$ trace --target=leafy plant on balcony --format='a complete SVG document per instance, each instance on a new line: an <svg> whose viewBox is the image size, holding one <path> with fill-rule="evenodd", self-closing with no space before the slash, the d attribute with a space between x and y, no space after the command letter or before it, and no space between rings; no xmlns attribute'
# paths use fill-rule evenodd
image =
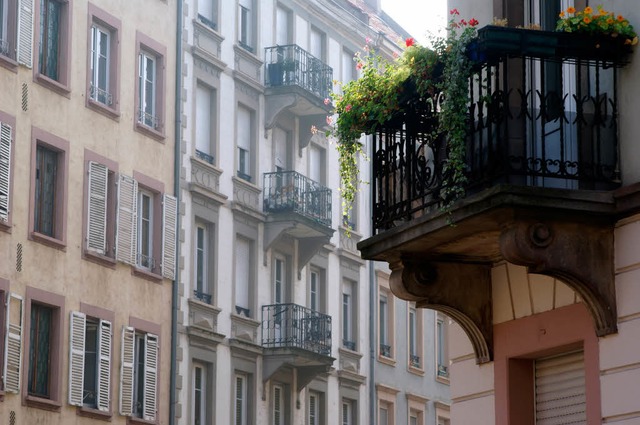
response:
<svg viewBox="0 0 640 425"><path fill-rule="evenodd" d="M621 43L628 45L636 45L638 42L638 37L633 27L628 20L622 15L616 15L614 12L605 10L600 4L595 12L592 7L587 7L581 11L577 11L574 7L570 7L560 13L560 18L557 22L556 30L565 32L576 33L580 33L592 35L605 35L614 38L620 38Z"/></svg>

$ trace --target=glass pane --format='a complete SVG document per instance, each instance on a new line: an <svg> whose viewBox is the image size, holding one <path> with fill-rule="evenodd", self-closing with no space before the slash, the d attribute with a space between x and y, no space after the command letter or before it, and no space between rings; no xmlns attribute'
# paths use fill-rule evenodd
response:
<svg viewBox="0 0 640 425"><path fill-rule="evenodd" d="M49 397L49 379L50 347L50 338L52 314L52 309L35 304L32 304L31 309L29 366L28 381L28 393L47 398Z"/></svg>
<svg viewBox="0 0 640 425"><path fill-rule="evenodd" d="M41 0L40 7L40 38L39 61L39 72L56 81L59 79L58 70L59 41L60 27L60 20L62 4L53 0Z"/></svg>
<svg viewBox="0 0 640 425"><path fill-rule="evenodd" d="M205 291L204 290L204 279L205 245L205 229L201 227L197 227L197 238L196 261L196 289L201 292Z"/></svg>
<svg viewBox="0 0 640 425"><path fill-rule="evenodd" d="M87 321L86 325L85 340L84 382L83 393L83 403L91 407L96 407L97 385L97 336L98 334L97 329L98 325L97 322Z"/></svg>
<svg viewBox="0 0 640 425"><path fill-rule="evenodd" d="M39 145L36 151L36 177L34 218L34 230L39 233L54 237L55 210L55 193L57 173L58 153Z"/></svg>
<svg viewBox="0 0 640 425"><path fill-rule="evenodd" d="M142 409L144 397L144 376L145 370L144 365L145 349L144 336L140 335L136 335L136 358L135 371L136 377L134 384L134 390L135 398L134 396L135 405L133 410L138 413L138 417L142 413Z"/></svg>

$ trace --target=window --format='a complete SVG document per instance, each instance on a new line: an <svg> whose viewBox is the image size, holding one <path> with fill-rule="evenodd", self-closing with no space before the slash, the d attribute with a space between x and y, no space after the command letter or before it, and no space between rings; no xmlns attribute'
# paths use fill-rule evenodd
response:
<svg viewBox="0 0 640 425"><path fill-rule="evenodd" d="M551 423L564 424L587 423L586 400L585 360L583 350L582 350L536 359L534 363L535 412L536 424L544 424Z"/></svg>
<svg viewBox="0 0 640 425"><path fill-rule="evenodd" d="M343 346L348 349L355 351L357 348L355 330L355 321L357 317L355 313L355 282L347 280L343 280L342 297L342 336Z"/></svg>
<svg viewBox="0 0 640 425"><path fill-rule="evenodd" d="M89 11L90 30L89 39L90 45L88 71L88 97L87 105L94 107L101 112L107 112L112 116L116 115L119 108L118 96L119 87L118 83L119 71L119 44L118 36L121 26L121 21L90 3L88 7Z"/></svg>
<svg viewBox="0 0 640 425"><path fill-rule="evenodd" d="M449 319L438 311L436 314L436 368L437 366L436 377L448 380L449 376L448 340Z"/></svg>
<svg viewBox="0 0 640 425"><path fill-rule="evenodd" d="M30 222L31 233L30 238L55 247L65 246L66 238L66 194L67 166L68 162L67 153L69 146L68 142L43 131L32 128L32 190Z"/></svg>
<svg viewBox="0 0 640 425"><path fill-rule="evenodd" d="M253 133L253 112L244 106L239 106L237 112L238 113L237 120L237 176L242 179L250 182L252 180L253 160L251 152L252 150L254 140Z"/></svg>
<svg viewBox="0 0 640 425"><path fill-rule="evenodd" d="M235 388L234 395L235 393L234 408L234 425L247 425L248 423L247 417L248 413L247 402L247 376L243 374L235 374Z"/></svg>
<svg viewBox="0 0 640 425"><path fill-rule="evenodd" d="M386 295L380 293L379 302L379 344L380 342L379 352L381 356L390 358L392 357L391 352L392 347L391 347L389 339L389 314L388 301Z"/></svg>
<svg viewBox="0 0 640 425"><path fill-rule="evenodd" d="M107 259L106 264L112 264L115 254L116 193L117 169L117 163L94 153L86 150L85 155L86 173L87 177L86 184L86 194L85 203L86 207L85 248L84 254L93 259L100 261Z"/></svg>
<svg viewBox="0 0 640 425"><path fill-rule="evenodd" d="M409 304L408 318L409 342L408 340L409 348L409 369L422 369L423 354L422 323L422 311Z"/></svg>
<svg viewBox="0 0 640 425"><path fill-rule="evenodd" d="M289 139L290 141L289 133L283 128L276 126L273 131L273 138L275 147L274 152L275 150L274 164L275 168L274 171L279 172L287 171L291 169L291 161Z"/></svg>
<svg viewBox="0 0 640 425"><path fill-rule="evenodd" d="M325 288L324 277L325 275L324 270L313 267L310 272L309 279L308 296L309 294L309 308L318 312L325 312Z"/></svg>
<svg viewBox="0 0 640 425"><path fill-rule="evenodd" d="M407 400L409 417L409 425L425 425L425 412L427 403L429 403L429 399L424 397L413 394L407 392L405 395Z"/></svg>
<svg viewBox="0 0 640 425"><path fill-rule="evenodd" d="M325 178L326 173L325 172L326 167L325 156L325 150L315 144L311 144L309 151L309 177L313 180L323 185L326 183Z"/></svg>
<svg viewBox="0 0 640 425"><path fill-rule="evenodd" d="M120 414L127 416L133 416L149 421L156 421L158 377L158 366L159 340L157 335L140 330L133 327L123 327L122 336L121 376L120 391Z"/></svg>
<svg viewBox="0 0 640 425"><path fill-rule="evenodd" d="M276 8L276 35L275 44L281 46L291 44L292 36L291 30L292 22L292 15L290 11L279 5Z"/></svg>
<svg viewBox="0 0 640 425"><path fill-rule="evenodd" d="M70 27L69 17L71 5L69 0L37 0L38 7L38 25L36 25L38 45L37 76L40 81L48 84L54 89L60 89L64 92L68 92L69 73Z"/></svg>
<svg viewBox="0 0 640 425"><path fill-rule="evenodd" d="M273 274L273 300L274 304L280 304L285 302L286 280L286 262L283 256L277 255L274 261Z"/></svg>
<svg viewBox="0 0 640 425"><path fill-rule="evenodd" d="M384 402L380 402L378 413L378 425L390 425L389 418L389 406L388 404Z"/></svg>
<svg viewBox="0 0 640 425"><path fill-rule="evenodd" d="M203 425L207 423L206 409L208 401L207 398L207 390L206 386L207 380L207 369L206 365L199 363L194 363L193 366L193 404L192 415L193 419L192 423L195 425Z"/></svg>
<svg viewBox="0 0 640 425"><path fill-rule="evenodd" d="M395 425L395 407L398 390L379 383L376 385L378 396L377 402L378 408L378 425Z"/></svg>
<svg viewBox="0 0 640 425"><path fill-rule="evenodd" d="M60 409L61 387L62 354L61 345L64 319L61 312L64 311L64 297L59 295L30 287L26 287L26 303L27 309L25 317L28 331L24 336L25 384L23 388L23 401L28 405L50 409ZM18 309L14 309L14 315ZM16 319L12 318L12 322Z"/></svg>
<svg viewBox="0 0 640 425"><path fill-rule="evenodd" d="M389 359L395 358L395 349L394 345L395 335L395 300L389 288L388 275L378 272L377 276L378 282L378 337L379 349L378 354L380 360L392 365L395 363L389 363Z"/></svg>
<svg viewBox="0 0 640 425"><path fill-rule="evenodd" d="M342 73L341 75L342 79L342 83L345 84L357 78L356 62L354 60L354 54L352 51L345 49L342 50L341 69Z"/></svg>
<svg viewBox="0 0 640 425"><path fill-rule="evenodd" d="M357 424L357 412L355 408L356 401L343 398L341 408L341 425L353 425Z"/></svg>
<svg viewBox="0 0 640 425"><path fill-rule="evenodd" d="M194 294L195 298L207 303L211 304L211 296L209 291L210 285L209 285L210 265L213 257L210 253L210 232L209 225L201 222L196 223L195 246L195 283Z"/></svg>
<svg viewBox="0 0 640 425"><path fill-rule="evenodd" d="M325 48L326 38L324 33L315 27L312 27L310 33L310 47L309 51L311 55L312 55L318 59L324 61L325 59Z"/></svg>
<svg viewBox="0 0 640 425"><path fill-rule="evenodd" d="M81 407L86 407L106 412L110 411L110 383L111 361L112 327L113 322L89 316L82 312L72 311L70 317L71 328L69 339L70 346L69 369L69 404Z"/></svg>
<svg viewBox="0 0 640 425"><path fill-rule="evenodd" d="M17 4L17 0L0 0L0 57L4 56L4 57L15 60L15 51L17 47L16 39L17 31L17 19L16 14L18 11ZM32 20L32 12L30 11L28 18ZM30 27L28 31L33 31Z"/></svg>
<svg viewBox="0 0 640 425"><path fill-rule="evenodd" d="M236 313L247 317L251 317L250 291L250 283L252 274L251 269L253 261L252 254L252 243L250 240L237 235L236 242L235 271L235 299Z"/></svg>
<svg viewBox="0 0 640 425"><path fill-rule="evenodd" d="M214 164L215 159L214 154L215 153L214 146L214 101L215 95L212 89L202 84L197 84L196 91L196 117L195 121L196 157L210 164Z"/></svg>
<svg viewBox="0 0 640 425"><path fill-rule="evenodd" d="M324 395L318 392L314 391L309 391L308 404L308 418L307 425L322 425L324 422L322 413L324 408L323 407Z"/></svg>
<svg viewBox="0 0 640 425"><path fill-rule="evenodd" d="M136 84L136 128L156 138L164 138L164 84L166 48L144 35L137 32L137 48L138 62Z"/></svg>
<svg viewBox="0 0 640 425"><path fill-rule="evenodd" d="M198 0L197 4L198 20L203 24L214 30L217 30L217 0Z"/></svg>
<svg viewBox="0 0 640 425"><path fill-rule="evenodd" d="M175 274L175 254L177 219L177 201L175 197L162 193L164 184L134 171L135 178L119 174L118 194L116 259L123 262L137 267L140 271L147 272L144 276L155 278L161 275L169 279L173 279Z"/></svg>
<svg viewBox="0 0 640 425"><path fill-rule="evenodd" d="M285 416L284 407L284 388L280 385L273 385L272 398L272 425L284 425L285 421L284 420Z"/></svg>
<svg viewBox="0 0 640 425"><path fill-rule="evenodd" d="M238 42L240 46L251 53L255 53L254 42L254 29L256 25L254 2L253 0L239 0L238 20Z"/></svg>
<svg viewBox="0 0 640 425"><path fill-rule="evenodd" d="M11 207L10 196L12 180L12 163L13 159L12 154L14 141L13 138L13 129L16 120L0 112L0 227L5 226L9 227L11 222Z"/></svg>

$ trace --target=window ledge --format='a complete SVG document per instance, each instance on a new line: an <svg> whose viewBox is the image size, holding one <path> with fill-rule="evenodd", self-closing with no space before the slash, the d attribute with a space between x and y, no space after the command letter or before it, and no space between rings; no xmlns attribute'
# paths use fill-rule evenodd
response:
<svg viewBox="0 0 640 425"><path fill-rule="evenodd" d="M395 359L380 355L378 355L378 361L381 363L386 364L390 366L395 366L397 362L396 361Z"/></svg>
<svg viewBox="0 0 640 425"><path fill-rule="evenodd" d="M0 231L6 232L7 233L11 233L12 231L12 227L10 223L9 222L1 221L0 219Z"/></svg>
<svg viewBox="0 0 640 425"><path fill-rule="evenodd" d="M35 231L30 232L30 239L36 242L64 251L66 250L66 242L62 240L45 235Z"/></svg>
<svg viewBox="0 0 640 425"><path fill-rule="evenodd" d="M24 398L24 403L26 406L33 407L45 410L54 411L60 411L62 404L58 401L39 397L31 395L26 395Z"/></svg>
<svg viewBox="0 0 640 425"><path fill-rule="evenodd" d="M38 83L52 90L65 97L70 98L70 88L67 86L40 73L36 73L34 79Z"/></svg>
<svg viewBox="0 0 640 425"><path fill-rule="evenodd" d="M164 142L165 136L164 132L159 131L139 122L135 122L135 127L136 131L140 132L158 141Z"/></svg>
<svg viewBox="0 0 640 425"><path fill-rule="evenodd" d="M98 102L92 99L87 95L87 100L86 105L88 108L117 121L120 116L119 110L110 107L100 102Z"/></svg>
<svg viewBox="0 0 640 425"><path fill-rule="evenodd" d="M133 266L132 269L132 275L142 278L149 281L157 283L161 283L163 279L164 278L160 275L145 269L139 267Z"/></svg>
<svg viewBox="0 0 640 425"><path fill-rule="evenodd" d="M447 378L440 376L436 374L436 381L443 384L448 385L450 385L450 381L449 378Z"/></svg>
<svg viewBox="0 0 640 425"><path fill-rule="evenodd" d="M102 411L94 408L84 407L78 407L76 412L78 416L87 417L98 420L110 421L112 417L112 411Z"/></svg>
<svg viewBox="0 0 640 425"><path fill-rule="evenodd" d="M3 55L0 54L0 66L1 66L15 73L17 73L18 65L18 63L10 57Z"/></svg>
<svg viewBox="0 0 640 425"><path fill-rule="evenodd" d="M104 266L114 269L116 265L116 261L114 258L91 251L85 249L83 252L83 258L91 262Z"/></svg>
<svg viewBox="0 0 640 425"><path fill-rule="evenodd" d="M157 420L155 421L149 421L141 418L133 417L129 416L128 418L127 416L127 424L139 424L152 425L157 424Z"/></svg>
<svg viewBox="0 0 640 425"><path fill-rule="evenodd" d="M422 369L414 367L409 365L407 369L410 373L420 376L424 376L425 375L425 371Z"/></svg>

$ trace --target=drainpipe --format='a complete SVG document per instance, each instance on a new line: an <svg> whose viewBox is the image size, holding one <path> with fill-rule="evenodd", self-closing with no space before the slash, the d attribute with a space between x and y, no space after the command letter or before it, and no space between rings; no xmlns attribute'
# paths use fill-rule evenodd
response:
<svg viewBox="0 0 640 425"><path fill-rule="evenodd" d="M369 288L370 322L369 327L370 349L369 395L370 399L369 407L370 421L371 424L376 423L375 419L376 407L375 375L376 331L376 314L375 295L376 287L375 276L374 261L369 261ZM373 192L369 197L369 214L373 214ZM371 173L369 178L373 177L373 161L371 161ZM370 236L374 236L374 228L372 219L371 233ZM368 140L369 147L373 144L372 140Z"/></svg>
<svg viewBox="0 0 640 425"><path fill-rule="evenodd" d="M177 0L176 45L176 62L175 95L174 114L175 112L174 133L174 193L177 199L178 211L176 229L176 266L175 275L172 285L172 320L171 325L170 380L169 425L173 425L177 422L175 417L176 407L177 342L178 296L179 274L180 245L179 241L180 237L180 179L181 157L181 102L182 80L182 41L183 19L183 0Z"/></svg>

